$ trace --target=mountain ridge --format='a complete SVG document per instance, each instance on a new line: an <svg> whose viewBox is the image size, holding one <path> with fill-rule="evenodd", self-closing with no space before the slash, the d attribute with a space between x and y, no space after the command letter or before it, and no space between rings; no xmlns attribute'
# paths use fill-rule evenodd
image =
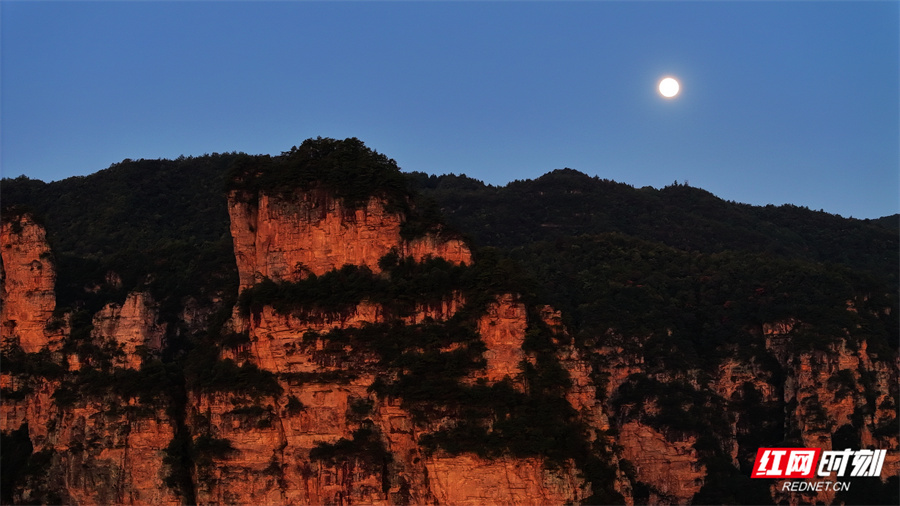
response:
<svg viewBox="0 0 900 506"><path fill-rule="evenodd" d="M563 504L852 502L896 503L900 401L896 368L900 310L888 259L897 255L896 232L871 223L817 215L801 208L761 208L724 202L708 192L681 185L639 189L565 170L495 188L461 176L401 175L395 163L356 140L311 139L275 160L233 153L196 159L129 161L93 178L50 187L23 178L2 184L2 388L3 502L166 504L216 503L319 504L351 501L378 504ZM790 495L768 480L751 480L748 472L759 447L887 448L886 478L855 480L850 491ZM320 173L323 168L354 180L343 189ZM6 205L28 205L43 218Z"/></svg>

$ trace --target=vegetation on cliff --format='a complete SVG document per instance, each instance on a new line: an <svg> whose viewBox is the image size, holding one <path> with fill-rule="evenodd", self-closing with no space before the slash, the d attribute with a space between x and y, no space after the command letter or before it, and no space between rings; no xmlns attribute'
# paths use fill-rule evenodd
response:
<svg viewBox="0 0 900 506"><path fill-rule="evenodd" d="M418 263L410 257L402 258L394 251L381 258L379 262L381 273L375 274L365 266L347 265L318 276L311 274L297 282L277 282L267 279L243 291L238 300L238 306L245 315L269 305L281 314L346 313L354 309L364 300L376 304L393 316L401 317L413 314L419 305L436 305L456 293L472 303L469 307L482 307L494 296L501 293L519 293L534 300L535 284L510 262L495 251L486 249L482 251L473 266L453 264L441 258L430 258Z"/></svg>
<svg viewBox="0 0 900 506"><path fill-rule="evenodd" d="M566 170L496 188L462 176L402 175L395 162L358 141L317 138L274 157L232 153L174 160L127 160L97 174L48 184L24 178L3 179L4 219L31 210L46 226L57 269L57 311L47 330L69 329L68 340L56 352L27 353L14 346L3 347L3 373L15 380L1 392L4 402L23 402L41 384L53 381L55 410L95 401L107 407L109 416L151 417L165 409L176 434L165 451L169 486L194 503L193 472L208 480L215 461L236 454L230 441L193 427L185 418L188 395L234 395L254 402L234 405L227 414L268 423L282 405L290 416L300 416L308 407L285 389L308 383L348 384L369 373L376 378L366 399L354 399L345 418L357 426L348 436L315 446L309 458L330 466L358 462L381 470L386 494L391 456L382 433L369 424L374 399L398 399L422 426L440 419L418 441L427 452L542 458L553 467L574 462L603 504L624 499L614 489L616 466L631 479L637 500L649 500L651 491L625 463L615 464L615 426L634 419L665 434L696 435L695 449L708 472L696 501L715 503L771 500L760 483L746 479L753 448L797 442L799 431L790 415L800 402L765 399L758 386L747 380L728 399L711 387L722 365L730 360L748 364L782 393L789 370L767 346L766 325L792 322L782 339L791 354L823 356L844 345L881 363L895 364L898 345L898 235L895 216L879 220L852 220L792 206L758 207L722 201L705 191L683 185L640 189ZM404 239L442 229L441 212L476 241L475 265L456 265L438 258L417 262L393 252L379 261L380 273L353 264L291 283L265 280L235 296L238 283L226 209L226 190L251 200L261 194L324 193L353 209L375 198L405 217ZM251 319L270 306L281 315L348 314L364 301L379 305L386 321L354 328L307 333L296 345L317 348L314 359L330 365L324 372L271 372L240 358L252 343L249 333L226 326L234 306ZM140 369L119 368L120 349L95 342L94 314L109 302L121 302L134 290L148 291L160 303L159 320L166 325L165 350L144 355ZM491 382L484 380L486 348L476 328L488 305L505 293L517 293L529 309L519 378ZM841 398L861 394L850 423L832 429L832 438L855 446L872 413L898 411L898 391L878 392L873 371L835 371L827 381L828 390ZM570 343L592 364L598 399L609 409L611 428L594 438L566 397L572 378L555 353ZM52 459L31 447L26 429L3 432L3 501L11 501ZM620 378L617 390L607 392L609 357L603 347L640 357L641 370ZM466 302L451 319L405 324L400 320L452 296ZM562 310L573 343L550 329L533 308L541 302ZM896 434L897 415L874 428L874 437ZM803 408L827 422L818 400L803 399ZM68 368L67 357L80 356L78 368Z"/></svg>
<svg viewBox="0 0 900 506"><path fill-rule="evenodd" d="M713 365L733 348L749 349L760 342L762 325L792 318L804 323L794 331L792 342L796 348L823 349L836 340L850 336L852 343L867 340L870 351L890 358L899 344L890 337L900 333L895 313L898 301L883 280L854 271L845 266L785 258L770 254L736 251L713 253L686 251L616 233L604 233L535 243L514 249L510 255L543 281L541 292L566 314L582 336L597 336L609 332L625 335L653 336L643 349L648 361L666 369L678 368L674 361L682 357L690 367Z"/></svg>
<svg viewBox="0 0 900 506"><path fill-rule="evenodd" d="M341 140L320 137L307 140L276 157L266 155L254 156L242 154L236 156L229 169L226 178L226 188L240 198L254 201L261 194L276 194L289 200L296 192L316 191L339 200L349 209L364 207L372 197L380 200L389 211L402 213L405 218L401 233L408 239L418 237L431 230L438 230L444 225L435 205L423 201L416 207L414 200L422 200L410 186L394 160L367 147L360 139L352 138Z"/></svg>
<svg viewBox="0 0 900 506"><path fill-rule="evenodd" d="M226 180L227 190L237 190L254 195L265 193L289 195L296 191L323 190L343 200L348 207L354 208L365 204L370 197L380 197L392 205L400 205L414 196L395 161L365 146L363 142L355 138L340 140L319 137L315 139L309 139L276 157L262 156L238 155L230 167Z"/></svg>

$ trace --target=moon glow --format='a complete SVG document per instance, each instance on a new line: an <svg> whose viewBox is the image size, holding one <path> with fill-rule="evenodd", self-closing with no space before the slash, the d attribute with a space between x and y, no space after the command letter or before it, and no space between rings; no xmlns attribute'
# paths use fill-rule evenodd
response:
<svg viewBox="0 0 900 506"><path fill-rule="evenodd" d="M678 81L670 77L666 77L660 81L658 87L660 94L664 97L668 98L672 98L676 96L679 92L680 88Z"/></svg>

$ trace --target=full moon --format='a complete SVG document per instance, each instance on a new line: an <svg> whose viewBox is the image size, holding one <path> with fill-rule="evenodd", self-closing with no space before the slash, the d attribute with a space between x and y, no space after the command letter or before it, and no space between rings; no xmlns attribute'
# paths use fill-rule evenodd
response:
<svg viewBox="0 0 900 506"><path fill-rule="evenodd" d="M664 97L669 98L675 97L679 93L680 87L678 81L670 77L666 77L660 81L658 87L659 91Z"/></svg>

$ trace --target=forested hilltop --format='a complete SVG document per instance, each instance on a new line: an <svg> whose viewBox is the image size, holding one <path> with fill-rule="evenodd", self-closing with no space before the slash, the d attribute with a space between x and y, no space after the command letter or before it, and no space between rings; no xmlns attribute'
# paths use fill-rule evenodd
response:
<svg viewBox="0 0 900 506"><path fill-rule="evenodd" d="M852 219L792 205L756 206L725 201L704 190L676 183L661 189L639 188L568 169L554 170L537 179L512 182L499 188L462 175L429 175L419 172L406 173L409 190L385 166L393 161L375 152L373 171L353 177L359 154L345 154L339 161L298 176L290 164L311 155L299 147L276 157L226 153L166 160L125 160L91 175L48 183L23 177L2 179L0 195L4 209L29 209L46 225L51 248L60 266L57 298L63 307L84 296L82 287L93 281L103 289L93 296L96 308L139 287L151 289L160 300L175 300L198 288L206 294L225 292L236 276L224 189L250 185L240 176L251 167L267 167L264 183L277 189L320 181L358 201L366 185L383 184L402 206L415 193L420 193L420 215L441 215L479 248L495 248L525 267L542 297L566 312L571 323L587 323L591 318L582 315L614 295L595 289L618 277L625 283L645 285L650 274L657 280L683 270L671 262L714 263L719 267L704 267L751 280L764 265L772 283L791 283L791 298L807 287L812 293L834 285L859 286L896 306L900 248L900 215L871 220ZM113 287L103 280L112 269L122 280ZM664 263L648 261L645 257L670 259ZM599 261L607 270L595 272ZM350 181L341 189L341 177Z"/></svg>
<svg viewBox="0 0 900 506"><path fill-rule="evenodd" d="M537 179L512 182L502 187L490 186L464 175L429 175L419 172L406 173L414 188L437 203L446 219L474 240L476 246L492 246L507 250L562 238L615 232L682 250L705 253L744 251L846 266L884 281L894 292L898 286L900 214L864 221L790 205L755 206L725 201L702 189L676 184L660 189L648 187L637 189L628 184L592 177L571 169L554 170ZM271 160L237 153L216 154L167 160L127 160L91 175L48 183L23 177L2 179L0 191L3 206L20 205L32 210L47 223L53 249L57 254L104 260L118 264L127 263L142 255L164 258L163 252L184 251L186 257L198 258L202 252L231 253L224 191L227 169L256 160Z"/></svg>
<svg viewBox="0 0 900 506"><path fill-rule="evenodd" d="M588 176L571 168L551 171L537 179L512 182L502 187L489 186L463 175L431 176L416 172L410 175L422 192L438 201L449 220L471 235L479 244L510 248L567 237L615 232L667 245L680 250L712 253L730 250L770 254L774 256L840 264L873 274L896 287L898 276L898 235L900 216L895 215L873 220L857 220L792 205L756 206L725 201L702 189L676 183L658 190L651 187L637 189L627 184Z"/></svg>
<svg viewBox="0 0 900 506"><path fill-rule="evenodd" d="M758 447L890 448L884 479L854 479L851 490L803 496L808 503L896 504L900 394L898 390L900 216L855 220L791 205L762 207L724 201L702 189L681 185L641 189L566 169L496 188L465 176L401 173L395 161L355 140L317 138L276 156L229 153L165 160L125 160L95 174L48 183L21 177L0 182L3 234L3 448L3 502L227 503L318 504L342 501L383 504L545 503L770 504L798 499L748 476ZM112 461L109 455L131 446L147 455Z"/></svg>

